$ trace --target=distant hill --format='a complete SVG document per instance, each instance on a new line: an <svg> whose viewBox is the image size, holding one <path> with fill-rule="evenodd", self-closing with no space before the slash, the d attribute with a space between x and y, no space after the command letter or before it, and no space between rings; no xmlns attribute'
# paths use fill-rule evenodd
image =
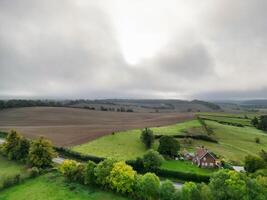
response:
<svg viewBox="0 0 267 200"><path fill-rule="evenodd" d="M79 100L64 100L60 101L50 100L0 100L0 109L8 108L25 107L43 106L64 107L72 107L83 108L93 110L107 111L126 112L205 112L220 111L221 107L214 103L198 100L189 101L183 100L174 100L152 99L112 99L90 100L81 99Z"/></svg>

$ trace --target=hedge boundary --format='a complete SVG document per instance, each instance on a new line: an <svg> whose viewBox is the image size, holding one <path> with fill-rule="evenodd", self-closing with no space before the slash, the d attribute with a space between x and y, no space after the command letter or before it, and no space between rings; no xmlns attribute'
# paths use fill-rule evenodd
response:
<svg viewBox="0 0 267 200"><path fill-rule="evenodd" d="M162 169L157 169L154 173L159 176L167 178L175 178L186 181L203 182L209 182L210 176L193 173L179 172L170 170ZM55 151L61 156L77 160L86 162L89 161L93 161L96 163L98 163L102 161L107 158L95 156L82 154L80 153L67 148L61 147L54 147ZM137 160L126 160L125 163L133 167L136 171L140 173L144 173L146 169L140 169L140 166Z"/></svg>

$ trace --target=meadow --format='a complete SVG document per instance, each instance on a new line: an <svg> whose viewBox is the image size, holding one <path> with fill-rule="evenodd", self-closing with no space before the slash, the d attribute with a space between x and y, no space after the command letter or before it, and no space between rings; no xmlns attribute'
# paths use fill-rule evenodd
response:
<svg viewBox="0 0 267 200"><path fill-rule="evenodd" d="M229 125L225 125L209 120L205 120L207 125L213 130L213 137L217 139L220 143L214 143L201 140L192 140L192 143L188 144L183 139L179 139L181 144L181 149L186 149L192 152L199 146L204 146L215 153L220 157L237 164L242 164L245 156L249 154L253 155L257 155L262 149L267 150L267 134L251 126L239 127ZM144 146L140 141L141 129L135 129L127 131L118 132L113 135L105 136L84 144L72 147L72 150L77 151L81 153L100 156L103 157L112 157L125 160L133 159L144 154L146 150ZM171 125L151 128L155 135L175 135L184 134L192 129L200 130L201 126L197 119ZM239 122L248 123L249 120L244 118L243 114L236 115L234 114L228 114L216 113L212 116L208 114L204 115L214 119L220 118L222 121ZM157 139L154 144L153 148L157 150L158 143ZM256 136L260 139L260 143L258 145L255 141ZM250 114L249 117L255 116L255 114Z"/></svg>
<svg viewBox="0 0 267 200"><path fill-rule="evenodd" d="M94 188L88 186L86 187L82 185L73 183L67 183L62 176L55 172L53 173L49 173L38 177L33 179L29 179L26 181L20 184L4 190L0 194L0 199L3 200L60 200L64 199L73 200L104 200L102 199L109 200L125 200L128 198L119 196L113 193L104 191Z"/></svg>
<svg viewBox="0 0 267 200"><path fill-rule="evenodd" d="M113 157L113 158L126 160L130 159L134 159L139 156L142 156L146 151L145 147L140 141L141 129L135 129L127 131L119 132L112 135L104 136L93 141L80 145L72 147L71 149L78 152L85 154L94 155L102 157ZM162 134L169 135L182 134L186 129L194 127L200 127L199 121L195 120L179 123L173 125L161 127L156 127L152 128L154 134ZM153 147L157 150L158 142L156 141Z"/></svg>

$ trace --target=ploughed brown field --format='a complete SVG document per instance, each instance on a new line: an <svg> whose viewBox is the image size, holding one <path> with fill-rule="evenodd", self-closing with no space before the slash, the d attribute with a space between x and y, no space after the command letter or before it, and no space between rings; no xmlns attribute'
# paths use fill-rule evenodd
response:
<svg viewBox="0 0 267 200"><path fill-rule="evenodd" d="M131 129L149 127L162 126L184 121L194 118L193 114L186 113L182 114L178 113L131 113L111 112L97 111L75 108L51 107L29 107L25 108L17 108L2 110L0 112L0 130L4 131L17 130L25 136L31 138L35 138L39 136L43 136L52 140L55 145L62 146L71 146L81 144L105 135L110 134L113 132Z"/></svg>

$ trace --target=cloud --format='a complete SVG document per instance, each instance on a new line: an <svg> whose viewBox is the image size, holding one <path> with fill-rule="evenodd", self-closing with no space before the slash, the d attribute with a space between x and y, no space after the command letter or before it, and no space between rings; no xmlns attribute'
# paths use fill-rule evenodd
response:
<svg viewBox="0 0 267 200"><path fill-rule="evenodd" d="M1 0L0 8L0 97L45 98L211 98L211 94L222 98L226 96L241 97L250 96L254 98L262 97L267 85L266 75L267 71L267 15L265 11L267 7L267 3L263 0L232 1L228 0L222 1L205 0L195 5L193 0L186 2L178 1L171 1L167 4L163 2L147 0L139 3L133 8L131 2L124 0L122 5L119 0L110 2L103 0L98 2L90 1L53 0L41 1L28 0L22 1L16 0L12 1ZM156 42L155 38L161 39L159 49L153 51L153 55L145 56L135 65L129 64L124 56L126 47L121 45L121 40L126 44L135 44L135 40L127 43L127 41L143 36L148 39L151 34L150 46L144 46L145 49L154 49L157 45L151 43ZM121 37L120 29L127 33L135 32L131 35ZM142 39L135 47L142 52ZM157 13L162 8L165 13ZM142 9L139 17L137 11Z"/></svg>

